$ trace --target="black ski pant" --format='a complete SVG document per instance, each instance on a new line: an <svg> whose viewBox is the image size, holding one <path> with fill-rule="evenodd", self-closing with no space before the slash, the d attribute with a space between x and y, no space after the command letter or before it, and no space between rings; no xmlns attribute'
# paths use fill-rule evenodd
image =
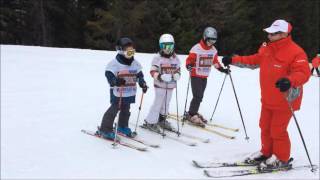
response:
<svg viewBox="0 0 320 180"><path fill-rule="evenodd" d="M311 71L312 76L315 69L316 71L318 76L320 76L320 73L319 68L317 68L313 67L311 70Z"/></svg>
<svg viewBox="0 0 320 180"><path fill-rule="evenodd" d="M207 83L207 78L193 77L191 77L191 85L193 97L190 104L189 110L189 114L192 116L198 113L199 108L202 101L202 100Z"/></svg>
<svg viewBox="0 0 320 180"><path fill-rule="evenodd" d="M116 116L119 110L118 109L118 104L111 104L111 105L105 113L103 117L102 122L100 128L101 131L106 132L112 132L113 130L113 124ZM130 104L122 104L120 109L119 118L119 122L118 126L121 127L128 127L128 123L130 115Z"/></svg>

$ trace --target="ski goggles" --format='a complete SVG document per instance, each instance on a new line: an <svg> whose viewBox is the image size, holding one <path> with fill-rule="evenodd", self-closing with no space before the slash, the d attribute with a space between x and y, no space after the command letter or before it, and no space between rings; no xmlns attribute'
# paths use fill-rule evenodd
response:
<svg viewBox="0 0 320 180"><path fill-rule="evenodd" d="M207 37L206 42L213 45L213 43L214 45L217 39L215 38L208 38Z"/></svg>
<svg viewBox="0 0 320 180"><path fill-rule="evenodd" d="M135 53L135 49L132 48L128 49L130 48L127 49L124 51L123 52L125 56L125 57L129 58L133 57Z"/></svg>
<svg viewBox="0 0 320 180"><path fill-rule="evenodd" d="M164 53L169 54L173 52L174 50L174 43L160 43L160 48Z"/></svg>
<svg viewBox="0 0 320 180"><path fill-rule="evenodd" d="M278 32L270 33L268 33L269 35L274 36L282 33L284 32L279 31Z"/></svg>

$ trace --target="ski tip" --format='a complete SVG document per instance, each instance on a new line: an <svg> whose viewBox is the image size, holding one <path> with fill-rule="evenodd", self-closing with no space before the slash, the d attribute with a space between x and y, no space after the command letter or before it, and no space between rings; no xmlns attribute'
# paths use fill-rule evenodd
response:
<svg viewBox="0 0 320 180"><path fill-rule="evenodd" d="M194 166L200 168L202 167L196 162L198 161L192 160L193 167Z"/></svg>
<svg viewBox="0 0 320 180"><path fill-rule="evenodd" d="M156 148L160 148L160 145L150 145L150 147Z"/></svg>
<svg viewBox="0 0 320 180"><path fill-rule="evenodd" d="M137 150L145 152L149 150L146 148L137 148Z"/></svg>
<svg viewBox="0 0 320 180"><path fill-rule="evenodd" d="M203 140L203 143L209 143L210 141L210 139L207 139Z"/></svg>
<svg viewBox="0 0 320 180"><path fill-rule="evenodd" d="M209 177L210 177L210 175L208 171L206 170L203 171L206 176Z"/></svg>

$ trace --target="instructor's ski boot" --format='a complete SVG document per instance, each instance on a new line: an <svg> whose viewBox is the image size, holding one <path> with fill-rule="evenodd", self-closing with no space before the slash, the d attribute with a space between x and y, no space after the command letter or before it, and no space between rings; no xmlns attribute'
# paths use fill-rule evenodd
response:
<svg viewBox="0 0 320 180"><path fill-rule="evenodd" d="M258 165L258 169L265 171L278 169L281 170L288 170L292 168L292 166L291 162L293 161L293 158L291 158L287 161L289 162L284 162L280 160L274 155L271 156L271 157L266 160L262 162Z"/></svg>
<svg viewBox="0 0 320 180"><path fill-rule="evenodd" d="M253 165L258 165L262 162L268 159L269 158L265 156L260 152L262 151L258 151L252 154L244 160L245 163Z"/></svg>

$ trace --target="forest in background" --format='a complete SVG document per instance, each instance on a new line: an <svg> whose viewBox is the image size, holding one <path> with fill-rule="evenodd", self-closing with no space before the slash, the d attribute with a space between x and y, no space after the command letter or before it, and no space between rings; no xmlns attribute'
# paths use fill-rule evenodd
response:
<svg viewBox="0 0 320 180"><path fill-rule="evenodd" d="M216 46L221 56L234 53L244 55L255 53L262 42L266 40L267 34L261 30L267 27L276 19L285 19L293 25L292 37L307 53L310 60L319 52L319 10L320 0L314 0L1 0L0 15L0 26L1 44L31 45L38 46L82 48L104 50L115 50L115 42L119 37L128 36L134 40L137 52L155 53L158 49L158 40L161 34L170 33L175 36L176 46L176 52L180 54L187 54L192 46L200 40L204 27L211 26L218 30L218 39Z"/></svg>

